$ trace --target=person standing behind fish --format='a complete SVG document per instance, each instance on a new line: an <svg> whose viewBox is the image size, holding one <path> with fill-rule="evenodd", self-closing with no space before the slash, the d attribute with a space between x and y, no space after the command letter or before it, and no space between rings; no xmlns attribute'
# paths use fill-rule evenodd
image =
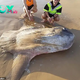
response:
<svg viewBox="0 0 80 80"><path fill-rule="evenodd" d="M47 21L51 24L55 23L53 22L55 21L59 21L60 20L59 15L61 14L62 10L62 5L58 2L61 0L53 0L49 2L45 5L45 6L43 10L45 11L44 14L42 14L41 18L44 19L40 22L46 22Z"/></svg>
<svg viewBox="0 0 80 80"><path fill-rule="evenodd" d="M26 14L23 16L26 17L28 16L29 20L33 21L33 17L32 13L38 12L37 11L37 7L36 0L22 0L24 4L24 5L23 9Z"/></svg>

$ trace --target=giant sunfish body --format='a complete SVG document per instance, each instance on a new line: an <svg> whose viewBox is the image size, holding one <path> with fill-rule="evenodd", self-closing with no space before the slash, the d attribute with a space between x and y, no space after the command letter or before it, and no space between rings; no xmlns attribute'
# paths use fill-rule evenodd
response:
<svg viewBox="0 0 80 80"><path fill-rule="evenodd" d="M14 57L15 55L15 60L14 58L12 69L11 74L9 78L11 78L8 80L20 80L20 78L26 68L28 63L29 63L31 59L38 55L43 54L52 53L65 50L69 49L72 45L74 41L74 34L70 32L70 31L65 28L61 27L47 28L37 28L37 29L33 27L22 27L21 29L13 31L9 31L2 34L0 38L0 53L2 53L9 52L13 54Z"/></svg>

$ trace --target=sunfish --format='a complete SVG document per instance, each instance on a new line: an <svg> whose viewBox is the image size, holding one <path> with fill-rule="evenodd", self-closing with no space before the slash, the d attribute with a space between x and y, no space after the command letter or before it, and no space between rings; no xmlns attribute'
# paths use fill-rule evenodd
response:
<svg viewBox="0 0 80 80"><path fill-rule="evenodd" d="M66 50L70 48L74 42L74 37L75 37L73 33L72 33L67 29L63 27L57 26L59 27L49 28L35 28L31 26L32 27L27 27L23 26L25 27L20 28L22 29L9 31L3 33L0 38L0 53L4 53L8 52L12 53L15 58L14 59L12 67L12 70L10 74L11 74L8 79L9 80L20 80L21 77L28 64L30 63L31 59L32 59L36 56L42 54L52 53L60 51Z"/></svg>

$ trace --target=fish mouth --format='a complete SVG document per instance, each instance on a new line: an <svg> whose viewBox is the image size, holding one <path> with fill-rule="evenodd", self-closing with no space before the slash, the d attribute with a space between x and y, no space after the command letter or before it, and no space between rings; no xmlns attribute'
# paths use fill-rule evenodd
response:
<svg viewBox="0 0 80 80"><path fill-rule="evenodd" d="M63 47L64 49L68 49L73 45L74 41L75 35L66 28L63 28L62 31L62 33L66 35L68 38L68 40Z"/></svg>
<svg viewBox="0 0 80 80"><path fill-rule="evenodd" d="M74 41L71 41L71 42L67 44L64 46L63 47L64 50L66 50L70 48L71 48L72 44L73 46Z"/></svg>
<svg viewBox="0 0 80 80"><path fill-rule="evenodd" d="M73 33L72 39L67 43L63 46L64 50L68 49L73 45L74 41L74 37L75 37Z"/></svg>

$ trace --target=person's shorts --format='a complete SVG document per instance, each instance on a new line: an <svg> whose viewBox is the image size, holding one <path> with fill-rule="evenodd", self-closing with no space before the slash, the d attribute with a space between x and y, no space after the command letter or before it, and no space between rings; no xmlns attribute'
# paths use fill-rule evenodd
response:
<svg viewBox="0 0 80 80"><path fill-rule="evenodd" d="M34 5L30 5L32 6L28 6L28 10L31 10ZM23 7L23 10L26 9L24 5Z"/></svg>
<svg viewBox="0 0 80 80"><path fill-rule="evenodd" d="M54 14L51 14L48 12L49 17L53 17L54 20ZM45 12L44 11L44 13L45 13Z"/></svg>
<svg viewBox="0 0 80 80"><path fill-rule="evenodd" d="M31 10L34 5L30 5L32 6L28 6L28 10Z"/></svg>

